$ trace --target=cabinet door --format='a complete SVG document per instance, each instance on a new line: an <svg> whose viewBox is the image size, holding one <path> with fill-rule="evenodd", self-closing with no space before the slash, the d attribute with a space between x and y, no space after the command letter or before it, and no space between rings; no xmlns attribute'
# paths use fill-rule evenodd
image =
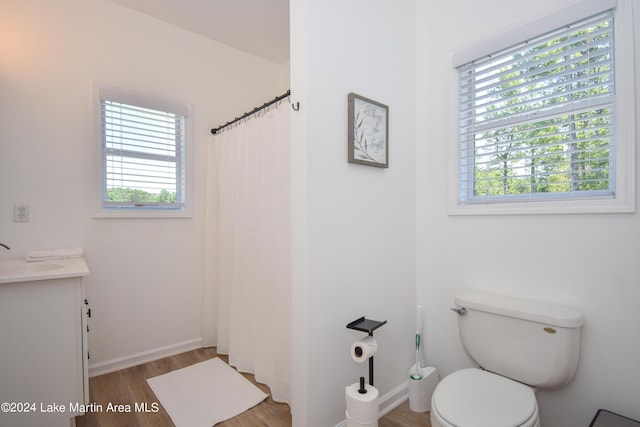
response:
<svg viewBox="0 0 640 427"><path fill-rule="evenodd" d="M20 412L0 412L0 426L69 426L69 418L74 416L73 403L85 403L82 393L81 330L81 308L77 299L80 279L72 278L0 285L0 402L12 402L22 406ZM24 412L24 404L29 404L29 412Z"/></svg>

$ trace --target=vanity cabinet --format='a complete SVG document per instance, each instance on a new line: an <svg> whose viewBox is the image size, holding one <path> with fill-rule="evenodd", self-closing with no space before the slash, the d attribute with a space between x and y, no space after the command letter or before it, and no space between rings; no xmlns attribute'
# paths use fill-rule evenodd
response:
<svg viewBox="0 0 640 427"><path fill-rule="evenodd" d="M0 412L0 426L7 427L58 427L68 427L75 424L74 417L83 413L83 406L88 403L88 365L86 311L82 276L9 283L0 283L0 402L3 406Z"/></svg>

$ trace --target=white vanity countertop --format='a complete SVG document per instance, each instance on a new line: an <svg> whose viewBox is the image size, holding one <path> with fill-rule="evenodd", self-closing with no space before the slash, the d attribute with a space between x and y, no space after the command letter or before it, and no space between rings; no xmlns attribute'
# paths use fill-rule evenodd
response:
<svg viewBox="0 0 640 427"><path fill-rule="evenodd" d="M56 259L29 262L24 259L14 259L0 260L0 284L64 278L84 276L91 274L83 257Z"/></svg>

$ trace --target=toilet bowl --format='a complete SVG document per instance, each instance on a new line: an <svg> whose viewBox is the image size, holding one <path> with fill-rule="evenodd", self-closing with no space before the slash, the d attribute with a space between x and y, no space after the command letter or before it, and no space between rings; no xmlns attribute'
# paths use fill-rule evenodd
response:
<svg viewBox="0 0 640 427"><path fill-rule="evenodd" d="M461 370L453 373L444 378L439 384L432 397L431 410L431 427L539 427L538 410L535 394L531 388L525 385L498 375L479 369L471 368Z"/></svg>

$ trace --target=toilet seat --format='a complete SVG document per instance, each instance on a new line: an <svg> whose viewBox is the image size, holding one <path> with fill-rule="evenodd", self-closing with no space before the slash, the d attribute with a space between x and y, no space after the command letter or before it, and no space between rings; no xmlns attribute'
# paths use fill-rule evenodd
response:
<svg viewBox="0 0 640 427"><path fill-rule="evenodd" d="M433 415L443 427L530 427L538 425L538 411L536 399L532 389L525 385L493 373L472 368L458 371L447 376L440 382L433 393L431 409Z"/></svg>

